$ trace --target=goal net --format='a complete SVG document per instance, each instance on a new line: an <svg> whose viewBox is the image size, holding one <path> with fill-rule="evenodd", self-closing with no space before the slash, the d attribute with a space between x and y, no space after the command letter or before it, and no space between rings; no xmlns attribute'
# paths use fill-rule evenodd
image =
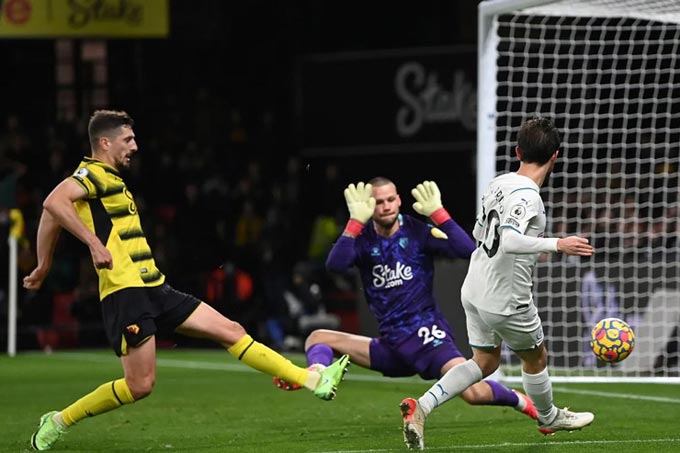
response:
<svg viewBox="0 0 680 453"><path fill-rule="evenodd" d="M680 213L679 208L680 118L680 0L503 1L479 3L478 194L497 173L517 170L515 135L522 121L535 113L552 118L562 135L562 148L553 174L541 190L548 218L546 236L584 235L595 245L596 255L588 259L557 254L541 256L536 268L534 286L535 299L544 324L551 371L556 380L587 381L615 380L680 382L678 342L680 326ZM590 330L599 318L618 317L630 323L637 335L635 350L625 361L615 364L598 361L589 349ZM503 370L511 377L518 376L517 360L505 350Z"/></svg>

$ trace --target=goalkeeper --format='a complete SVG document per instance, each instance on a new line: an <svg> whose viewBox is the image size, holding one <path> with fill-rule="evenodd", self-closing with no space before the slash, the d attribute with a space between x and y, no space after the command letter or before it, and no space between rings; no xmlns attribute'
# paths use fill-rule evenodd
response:
<svg viewBox="0 0 680 453"><path fill-rule="evenodd" d="M438 256L449 258L469 258L475 247L473 240L450 216L442 204L440 192L435 182L426 180L411 191L416 201L412 206L416 212L431 219L436 226L432 226L414 217L400 213L401 199L394 182L384 177L375 177L367 183L350 184L344 191L350 218L343 233L330 251L326 263L327 270L334 272L346 272L356 265L360 272L366 300L379 326L380 337L373 338L331 330L315 330L307 337L305 345L307 361L311 369L332 364L334 355L350 354L353 363L391 377L419 375L426 380L438 379L456 365L466 361L456 345L452 330L438 307L433 294L434 258ZM460 396L471 405L510 406L534 419L537 413L530 398L491 379L471 385ZM274 378L274 384L286 390L299 389L280 378Z"/></svg>

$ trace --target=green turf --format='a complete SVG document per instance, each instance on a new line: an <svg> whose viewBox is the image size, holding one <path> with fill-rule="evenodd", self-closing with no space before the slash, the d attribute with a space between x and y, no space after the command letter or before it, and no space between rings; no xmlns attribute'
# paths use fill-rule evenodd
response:
<svg viewBox="0 0 680 453"><path fill-rule="evenodd" d="M160 350L158 357L157 383L153 394L145 400L82 422L71 429L51 451L86 452L390 452L406 451L402 439L398 404L405 396L419 396L431 384L415 379L387 379L356 366L351 367L335 401L321 401L307 391L283 392L273 387L269 376L252 371L227 354L218 350ZM426 427L426 451L511 452L577 452L590 451L637 452L680 452L680 386L656 384L555 384L555 400L558 405L569 405L575 410L591 410L597 415L593 425L581 431L545 437L539 434L533 421L507 408L470 406L456 399L439 408L428 419ZM0 452L30 452L29 440L41 414L65 406L102 383L121 377L119 360L109 351L73 351L50 354L26 353L13 358L0 357ZM303 364L301 355L291 355L296 363Z"/></svg>

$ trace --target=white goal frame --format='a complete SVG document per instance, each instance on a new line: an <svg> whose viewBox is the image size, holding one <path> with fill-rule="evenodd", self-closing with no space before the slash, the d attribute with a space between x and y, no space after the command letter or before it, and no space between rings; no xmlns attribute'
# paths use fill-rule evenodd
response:
<svg viewBox="0 0 680 453"><path fill-rule="evenodd" d="M480 208L482 194L491 180L500 172L510 171L513 158L509 157L513 144L499 127L500 122L509 115L505 108L513 94L503 94L506 100L499 102L499 84L513 67L499 69L499 50L502 38L499 33L499 16L525 16L548 17L559 23L561 18L600 18L629 19L625 27L645 26L650 22L657 22L680 28L680 2L667 0L623 0L620 8L605 8L607 0L574 0L569 2L557 0L488 0L480 2L478 7L477 170L477 207ZM663 336L677 335L680 326L674 328L670 317L676 317L680 325L680 290L676 281L673 290L667 290L665 282L650 278L647 286L659 285L659 291L647 290L645 308L633 307L626 313L633 322L638 337L636 347L629 358L618 364L594 363L582 345L587 344L588 319L571 320L573 333L577 328L581 335L566 334L567 329L544 319L544 327L548 344L550 372L554 382L640 382L680 384L680 373L676 351L670 368L652 368L655 354L659 353L653 342ZM557 257L558 264L545 265L541 259L536 269L549 276L562 268L572 268L572 273L567 275L559 274L554 281L571 279L571 286L583 291L595 277L583 271L580 263L567 257ZM564 225L570 225L567 214L558 214L560 203L566 203L566 195L563 199L550 192L546 204L547 211L554 207L555 218L548 212L548 226L546 236L560 234L552 230L560 221ZM502 370L508 382L521 382L517 359L504 348ZM584 295L569 289L554 297L568 300L568 309L582 310ZM551 100L538 100L526 105L539 105L538 111L520 112L526 117L538 113L553 116L560 108L550 104ZM554 301L550 292L544 291L536 300L542 319L545 309L563 311L566 305L551 307ZM621 289L611 290L604 287L597 296L607 304L611 294L613 299ZM575 178L592 177L595 171L578 165ZM593 201L589 211L578 209L582 216L590 215L591 223L595 223L597 203ZM675 134L676 121L680 116L673 113L671 134ZM671 79L674 88L680 88L680 70L676 80ZM674 267L666 278L677 279L678 274ZM571 149L570 156L584 152L585 148ZM543 67L534 68L540 83ZM664 144L651 143L652 153ZM559 337L551 337L551 330L561 332ZM584 142L594 134L581 134ZM609 177L612 172L608 169L600 174ZM540 276L536 275L534 285L539 286ZM528 30L534 23L527 21L524 25ZM647 218L650 223L655 220L650 213ZM569 234L578 234L582 231L565 231ZM666 323L663 330L655 323ZM569 191L563 188L557 191L563 194ZM593 165L601 162L595 158ZM518 118L512 118L514 125ZM676 163L676 157L670 157Z"/></svg>

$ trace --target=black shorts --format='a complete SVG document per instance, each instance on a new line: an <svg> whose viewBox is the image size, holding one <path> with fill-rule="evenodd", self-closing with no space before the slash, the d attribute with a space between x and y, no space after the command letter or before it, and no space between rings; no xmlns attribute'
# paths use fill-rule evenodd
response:
<svg viewBox="0 0 680 453"><path fill-rule="evenodd" d="M117 356L127 355L128 347L137 347L157 333L170 334L190 316L202 302L194 296L177 291L167 284L154 287L137 287L122 289L111 294L102 300L102 307L103 321L108 339Z"/></svg>

